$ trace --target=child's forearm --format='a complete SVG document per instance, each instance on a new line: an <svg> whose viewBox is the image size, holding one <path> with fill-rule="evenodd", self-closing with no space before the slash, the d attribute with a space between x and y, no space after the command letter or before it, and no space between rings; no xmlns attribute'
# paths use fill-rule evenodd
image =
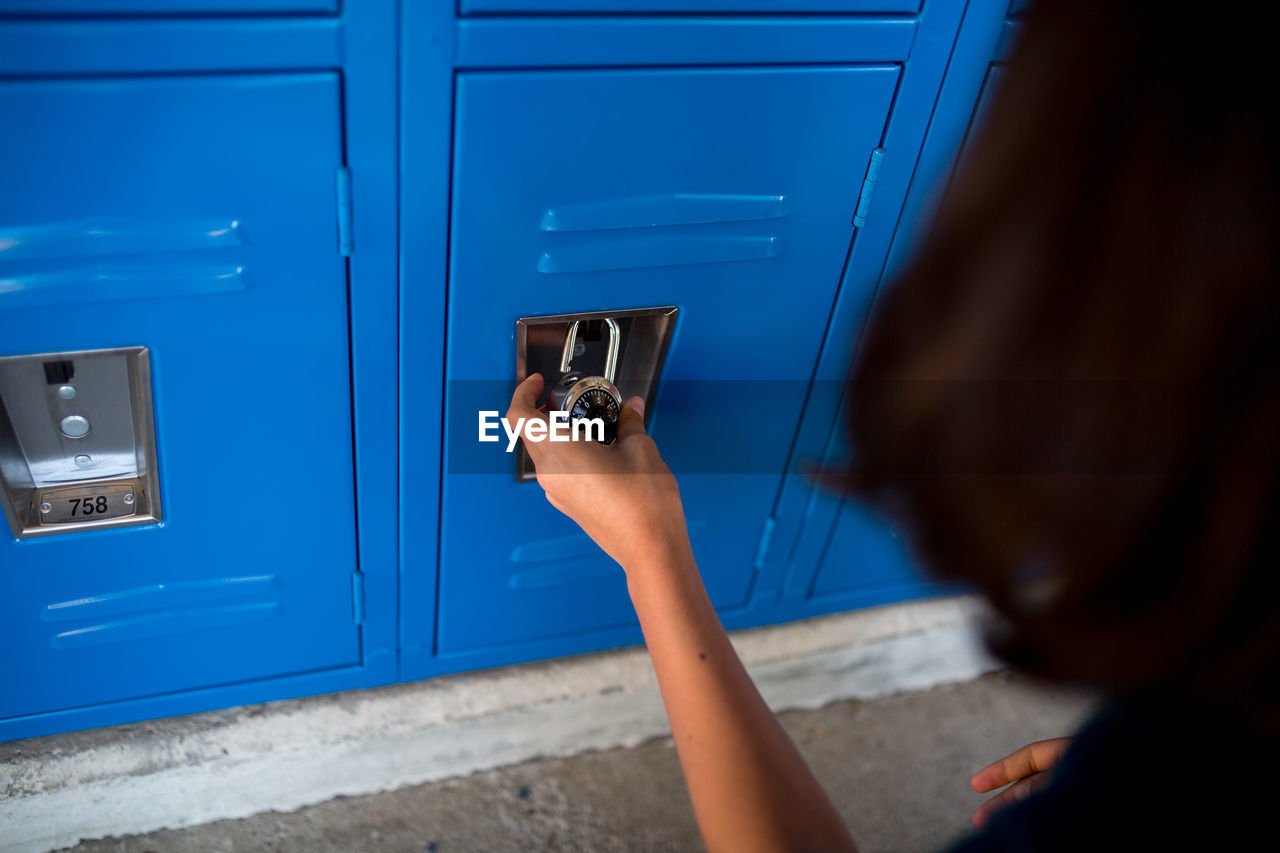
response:
<svg viewBox="0 0 1280 853"><path fill-rule="evenodd" d="M693 560L677 483L644 429L644 401L632 397L619 414L615 444L525 441L538 470L538 481L552 505L571 518L627 572L629 589L648 644L703 838L711 851L853 850L852 841L836 813L742 667L710 603ZM515 389L507 416L508 422L545 422L548 416L536 406L545 382L534 372Z"/></svg>
<svg viewBox="0 0 1280 853"><path fill-rule="evenodd" d="M712 608L686 540L637 557L636 564L628 567L628 586L658 678L677 749L702 835L709 851L854 850L854 844L840 818L794 746L748 676Z"/></svg>

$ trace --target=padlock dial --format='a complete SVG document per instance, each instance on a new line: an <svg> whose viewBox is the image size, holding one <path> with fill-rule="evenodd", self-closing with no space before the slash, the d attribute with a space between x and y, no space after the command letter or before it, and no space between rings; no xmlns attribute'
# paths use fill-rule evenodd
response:
<svg viewBox="0 0 1280 853"><path fill-rule="evenodd" d="M587 390L576 399L570 412L571 419L589 419L598 418L602 419L607 427L612 424L616 424L620 410L616 397L603 388L592 388Z"/></svg>

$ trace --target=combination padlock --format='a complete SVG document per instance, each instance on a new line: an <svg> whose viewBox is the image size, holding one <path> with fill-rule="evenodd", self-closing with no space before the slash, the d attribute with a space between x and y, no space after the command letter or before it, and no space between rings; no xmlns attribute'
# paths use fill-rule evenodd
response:
<svg viewBox="0 0 1280 853"><path fill-rule="evenodd" d="M574 372L571 367L580 321L575 321L570 325L565 341L560 368L562 375L548 393L548 409L567 411L570 421L600 418L604 425L604 443L612 444L616 438L617 422L621 412L622 398L614 383L620 344L620 332L615 319L605 318L603 322L608 329L609 341L603 376L587 376Z"/></svg>

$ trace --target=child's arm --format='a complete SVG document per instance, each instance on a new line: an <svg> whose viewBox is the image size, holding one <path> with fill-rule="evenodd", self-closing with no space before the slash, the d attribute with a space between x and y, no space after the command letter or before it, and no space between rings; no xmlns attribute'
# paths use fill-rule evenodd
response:
<svg viewBox="0 0 1280 853"><path fill-rule="evenodd" d="M687 546L645 556L628 570L628 585L658 678L684 774L704 841L710 851L847 851L856 849L848 831L795 747L751 681L714 612Z"/></svg>
<svg viewBox="0 0 1280 853"><path fill-rule="evenodd" d="M856 849L845 826L787 735L752 683L723 629L705 591L691 551L676 482L643 429L643 403L636 398L624 408L615 444L526 442L549 502L577 522L622 567L656 672L699 827L709 851L850 851ZM508 419L543 417L534 406L543 381L535 373L515 391Z"/></svg>

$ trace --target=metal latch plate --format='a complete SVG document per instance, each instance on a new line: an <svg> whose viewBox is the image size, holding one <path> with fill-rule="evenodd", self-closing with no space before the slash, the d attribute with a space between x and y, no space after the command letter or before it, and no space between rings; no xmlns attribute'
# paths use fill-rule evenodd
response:
<svg viewBox="0 0 1280 853"><path fill-rule="evenodd" d="M141 491L139 481L130 479L102 483L82 484L45 488L37 490L34 497L34 516L39 518L41 526L90 524L94 522L132 516L138 513Z"/></svg>

